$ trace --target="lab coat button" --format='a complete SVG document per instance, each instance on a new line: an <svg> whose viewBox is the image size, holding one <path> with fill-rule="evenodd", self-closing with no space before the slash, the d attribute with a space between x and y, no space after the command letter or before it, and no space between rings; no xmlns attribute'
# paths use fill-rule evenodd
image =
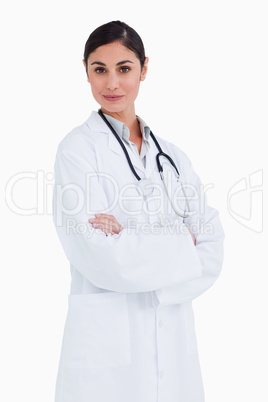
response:
<svg viewBox="0 0 268 402"><path fill-rule="evenodd" d="M164 370L162 370L159 372L159 376L161 380L164 376Z"/></svg>
<svg viewBox="0 0 268 402"><path fill-rule="evenodd" d="M158 323L160 328L164 327L163 326L163 321L160 319Z"/></svg>

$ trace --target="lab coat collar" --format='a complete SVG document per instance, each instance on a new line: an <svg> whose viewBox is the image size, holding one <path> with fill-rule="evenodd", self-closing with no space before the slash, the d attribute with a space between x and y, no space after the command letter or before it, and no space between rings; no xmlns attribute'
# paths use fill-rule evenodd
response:
<svg viewBox="0 0 268 402"><path fill-rule="evenodd" d="M122 122L109 115L105 114L106 118L113 127L117 133L120 137L122 140L123 138L127 141L129 141L130 136L130 132L127 126ZM150 135L150 129L148 125L138 116L136 116L140 126L140 130L142 134L143 139L147 142L148 142Z"/></svg>
<svg viewBox="0 0 268 402"><path fill-rule="evenodd" d="M132 152L128 152L129 156L134 167L137 173L141 178L150 177L152 173L156 168L156 155L158 151L150 134L150 129L142 119L138 117L142 130L145 126L144 135L149 144L149 150L146 156L146 169L141 160L135 156ZM85 123L90 129L91 131L95 132L99 135L100 133L107 134L107 144L110 150L114 152L124 159L127 159L118 141L115 137L111 132L109 128L98 113L99 112L93 111L88 119Z"/></svg>

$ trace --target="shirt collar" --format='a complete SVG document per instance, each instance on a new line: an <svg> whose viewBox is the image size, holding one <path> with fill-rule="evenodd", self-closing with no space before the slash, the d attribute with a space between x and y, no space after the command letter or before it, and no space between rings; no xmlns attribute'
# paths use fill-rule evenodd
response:
<svg viewBox="0 0 268 402"><path fill-rule="evenodd" d="M130 132L127 126L122 122L111 116L107 114L105 114L106 119L107 119L121 139L124 139L129 142ZM150 129L148 125L138 116L137 117L137 118L139 122L142 135L143 139L148 142L149 141L150 133Z"/></svg>

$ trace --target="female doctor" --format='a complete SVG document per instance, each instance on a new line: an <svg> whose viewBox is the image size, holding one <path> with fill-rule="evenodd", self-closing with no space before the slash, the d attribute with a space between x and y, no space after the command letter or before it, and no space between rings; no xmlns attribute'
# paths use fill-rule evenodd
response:
<svg viewBox="0 0 268 402"><path fill-rule="evenodd" d="M65 136L58 146L55 164L54 213L53 218L59 238L70 264L72 279L56 387L56 402L204 402L204 396L195 333L192 300L207 290L219 276L223 255L223 233L217 211L207 205L202 185L187 156L175 145L151 133L148 125L136 115L134 103L139 91L140 82L146 79L148 64L141 38L131 27L119 21L114 21L96 28L86 42L83 62L93 96L100 106L99 112L92 112L88 120ZM156 112L160 112L160 106L155 102Z"/></svg>

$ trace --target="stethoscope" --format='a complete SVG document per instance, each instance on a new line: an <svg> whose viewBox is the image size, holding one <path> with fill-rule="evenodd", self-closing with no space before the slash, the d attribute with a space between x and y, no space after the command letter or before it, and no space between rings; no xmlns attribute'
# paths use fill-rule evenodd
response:
<svg viewBox="0 0 268 402"><path fill-rule="evenodd" d="M179 216L183 218L187 218L194 213L190 211L189 203L187 199L183 185L180 179L180 174L174 162L170 156L163 152L159 144L151 130L150 129L150 134L159 152L157 153L156 158L157 165L160 175L162 181L168 198L171 205L175 213ZM163 167L160 162L160 156L167 158L175 170L175 174L178 182L181 186L186 202L188 212L185 214L183 214L176 209L168 191L165 181L163 171ZM106 118L100 108L98 113L106 124L110 129L120 144L124 152L128 162L130 168L137 179L139 183L138 183L141 195L142 193L144 197L146 197L152 194L154 190L152 182L148 178L141 179L134 168L126 148L123 142L117 132Z"/></svg>

